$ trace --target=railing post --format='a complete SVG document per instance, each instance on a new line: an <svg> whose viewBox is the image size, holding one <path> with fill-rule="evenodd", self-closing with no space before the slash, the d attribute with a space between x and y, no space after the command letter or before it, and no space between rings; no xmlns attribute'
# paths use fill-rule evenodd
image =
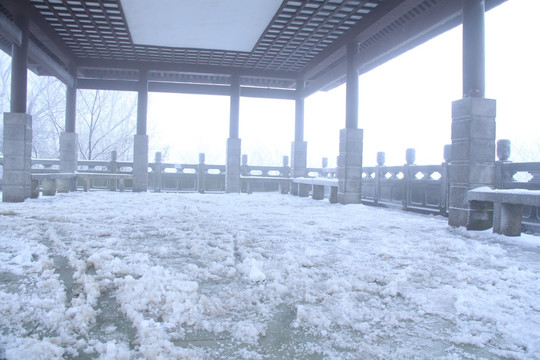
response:
<svg viewBox="0 0 540 360"><path fill-rule="evenodd" d="M503 189L505 181L511 180L513 174L505 174L504 168L504 164L510 162L509 159L511 152L511 144L510 140L505 139L497 140L497 145L496 150L498 161L495 162L495 168L494 185L496 189Z"/></svg>
<svg viewBox="0 0 540 360"><path fill-rule="evenodd" d="M242 154L241 157L241 166L240 173L241 171L241 176L247 176L249 175L248 162L248 155L246 154ZM241 192L245 193L248 192L248 185L247 181L243 180L242 182L241 180Z"/></svg>
<svg viewBox="0 0 540 360"><path fill-rule="evenodd" d="M496 147L496 154L499 161L495 161L494 187L497 189L504 189L506 181L510 181L514 174L505 174L504 168L504 164L507 163L511 153L511 145L510 140L505 139L497 140ZM493 228L494 232L500 232L501 224L501 203L493 203Z"/></svg>
<svg viewBox="0 0 540 360"><path fill-rule="evenodd" d="M321 174L319 174L323 177L327 177L328 173L327 169L328 165L328 158L324 157L322 159L322 167Z"/></svg>
<svg viewBox="0 0 540 360"><path fill-rule="evenodd" d="M410 182L412 176L410 172L410 166L414 164L415 160L415 149L411 148L406 149L406 163L404 166L403 177L404 183L402 195L402 201L403 209L407 210L410 200Z"/></svg>
<svg viewBox="0 0 540 360"><path fill-rule="evenodd" d="M205 192L206 182L206 171L205 158L205 154L200 152L199 156L198 173L198 191L199 193L203 193Z"/></svg>
<svg viewBox="0 0 540 360"><path fill-rule="evenodd" d="M451 145L444 145L443 157L444 161L441 165L442 165L441 172L441 192L440 207L440 211L442 215L447 215L448 212L449 196L450 183L449 178L450 177L449 164L451 157Z"/></svg>
<svg viewBox="0 0 540 360"><path fill-rule="evenodd" d="M282 161L281 177L288 178L290 177L291 170L289 166L289 157L287 156L283 156ZM284 183L286 182L282 182L281 184L280 182L280 190L281 194L288 194L290 190L290 182Z"/></svg>
<svg viewBox="0 0 540 360"><path fill-rule="evenodd" d="M111 159L109 165L109 172L113 174L116 174L118 169L117 160L117 152L118 151L114 150L111 153ZM110 179L109 182L109 190L112 191L116 191L117 187L117 180L115 179Z"/></svg>
<svg viewBox="0 0 540 360"><path fill-rule="evenodd" d="M384 166L385 162L385 152L377 152L377 156L376 161L377 161L376 172L375 186L374 197L374 204L377 205L379 201L380 197L380 191L381 185L380 187L382 172L382 167Z"/></svg>
<svg viewBox="0 0 540 360"><path fill-rule="evenodd" d="M162 153L160 152L156 152L155 155L155 161L153 169L154 175L154 191L157 192L161 192L162 186L162 168L161 164L162 160Z"/></svg>

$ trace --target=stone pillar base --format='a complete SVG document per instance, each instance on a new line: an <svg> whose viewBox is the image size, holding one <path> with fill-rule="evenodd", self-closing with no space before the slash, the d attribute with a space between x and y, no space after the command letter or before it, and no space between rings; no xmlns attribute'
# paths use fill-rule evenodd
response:
<svg viewBox="0 0 540 360"><path fill-rule="evenodd" d="M32 130L32 119L31 115L24 113L4 113L3 153L4 158L3 171L3 182L2 186L3 196L3 202L22 202L26 199L31 197L32 192L31 173Z"/></svg>
<svg viewBox="0 0 540 360"><path fill-rule="evenodd" d="M303 177L307 174L305 174L307 166L307 142L303 141L299 142L294 141L291 145L291 177L295 178L296 177Z"/></svg>
<svg viewBox="0 0 540 360"><path fill-rule="evenodd" d="M77 143L78 137L77 133L63 132L60 135L59 143L60 153L60 171L62 172L69 173L77 171L78 151ZM76 177L69 179L67 185L69 191L77 191ZM59 183L59 192L61 192L60 185ZM62 186L62 192L64 190Z"/></svg>
<svg viewBox="0 0 540 360"><path fill-rule="evenodd" d="M226 171L226 178L225 187L227 193L240 193L241 189L241 183L240 179L241 171L241 139L235 138L227 138L227 148Z"/></svg>
<svg viewBox="0 0 540 360"><path fill-rule="evenodd" d="M133 192L146 192L148 189L148 135L134 135L134 146L133 169Z"/></svg>
<svg viewBox="0 0 540 360"><path fill-rule="evenodd" d="M363 129L342 129L340 132L340 140L338 162L337 166L338 188L338 202L342 204L361 204L362 161L363 147Z"/></svg>
<svg viewBox="0 0 540 360"><path fill-rule="evenodd" d="M452 105L452 133L451 158L449 171L450 178L449 213L448 222L450 226L467 226L470 220L476 222L476 214L469 215L469 204L467 196L468 191L477 187L494 185L495 137L495 127L496 105L495 100L473 97L469 97L460 100L454 101ZM474 228L478 226L471 223L469 228ZM481 227L489 226L484 222Z"/></svg>

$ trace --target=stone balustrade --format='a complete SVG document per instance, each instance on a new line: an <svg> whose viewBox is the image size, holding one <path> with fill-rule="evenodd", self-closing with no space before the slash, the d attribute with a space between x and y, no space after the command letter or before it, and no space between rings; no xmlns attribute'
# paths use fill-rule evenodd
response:
<svg viewBox="0 0 540 360"><path fill-rule="evenodd" d="M376 160L377 166L363 166L362 173L361 199L363 204L401 208L409 210L440 214L447 217L449 204L450 146L444 147L444 162L436 165L415 165L415 149L407 149L405 153L405 164L396 166L385 165L385 152L378 152ZM204 154L199 154L199 164L178 164L162 162L161 154L157 152L154 162L149 163L148 174L149 188L156 192L165 191L192 192L225 192L226 166L206 164ZM298 182L290 181L293 178L288 156L284 156L281 166L268 166L248 165L248 155L241 155L241 192L279 191L298 195ZM118 161L114 152L109 161L83 160L78 161L77 173L88 175L79 178L78 188L119 190L120 180L122 177L122 187L132 190L132 178L133 170L132 162ZM517 189L540 190L540 162L513 163L509 161L510 151L510 141L501 139L497 144L497 153L498 159L495 163L495 189ZM324 157L320 168L305 168L302 178L336 179L337 168L328 168L328 159ZM56 159L32 159L32 174L60 173L60 161ZM538 207L525 205L523 209L523 227L540 232L540 211ZM325 186L323 196L329 199L331 187ZM97 174L119 174L119 176L101 176ZM319 186L315 198L321 198ZM308 195L314 191L312 185L308 190ZM3 160L0 156L0 165Z"/></svg>

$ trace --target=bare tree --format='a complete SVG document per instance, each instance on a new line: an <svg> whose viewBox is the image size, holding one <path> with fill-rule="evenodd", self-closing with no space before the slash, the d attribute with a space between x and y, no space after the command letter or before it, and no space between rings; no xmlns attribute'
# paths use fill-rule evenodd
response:
<svg viewBox="0 0 540 360"><path fill-rule="evenodd" d="M136 97L135 93L104 91L79 90L77 96L77 129L79 141L80 159L107 159L112 150L117 150L119 159L129 159L132 154L132 140L135 129ZM33 139L33 157L50 158L59 158L59 141L60 133L64 131L65 119L65 102L66 90L65 85L55 78L51 77L38 76L29 71L28 87L27 112L32 115ZM11 60L8 55L0 53L0 112L9 111ZM0 126L0 153L2 152L3 132L3 126Z"/></svg>
<svg viewBox="0 0 540 360"><path fill-rule="evenodd" d="M10 83L11 63L7 55L0 51L0 111L2 114L7 111L9 111L10 97ZM3 151L3 122L1 127L0 125L0 155Z"/></svg>
<svg viewBox="0 0 540 360"><path fill-rule="evenodd" d="M58 158L59 154L59 141L60 133L64 131L65 107L65 85L53 77L39 77L32 74L30 78L31 87L29 87L27 106L27 112L32 115L33 121L32 120L33 135L32 139L33 153L33 157L48 158Z"/></svg>
<svg viewBox="0 0 540 360"><path fill-rule="evenodd" d="M83 159L90 160L106 158L113 149L117 151L118 159L126 159L131 157L133 137L136 127L135 117L136 111L136 99L135 94L98 90L94 91L78 91L78 114L77 118L79 138L79 152Z"/></svg>

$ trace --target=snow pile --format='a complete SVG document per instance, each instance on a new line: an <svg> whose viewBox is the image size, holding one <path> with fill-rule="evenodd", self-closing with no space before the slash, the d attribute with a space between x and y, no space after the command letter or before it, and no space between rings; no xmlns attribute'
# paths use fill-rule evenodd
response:
<svg viewBox="0 0 540 360"><path fill-rule="evenodd" d="M242 195L148 194L96 192L64 194L0 206L0 358L16 359L94 357L105 359L336 359L381 358L540 358L540 238L526 235L519 239L447 227L446 219L355 205L344 206L275 194Z"/></svg>

